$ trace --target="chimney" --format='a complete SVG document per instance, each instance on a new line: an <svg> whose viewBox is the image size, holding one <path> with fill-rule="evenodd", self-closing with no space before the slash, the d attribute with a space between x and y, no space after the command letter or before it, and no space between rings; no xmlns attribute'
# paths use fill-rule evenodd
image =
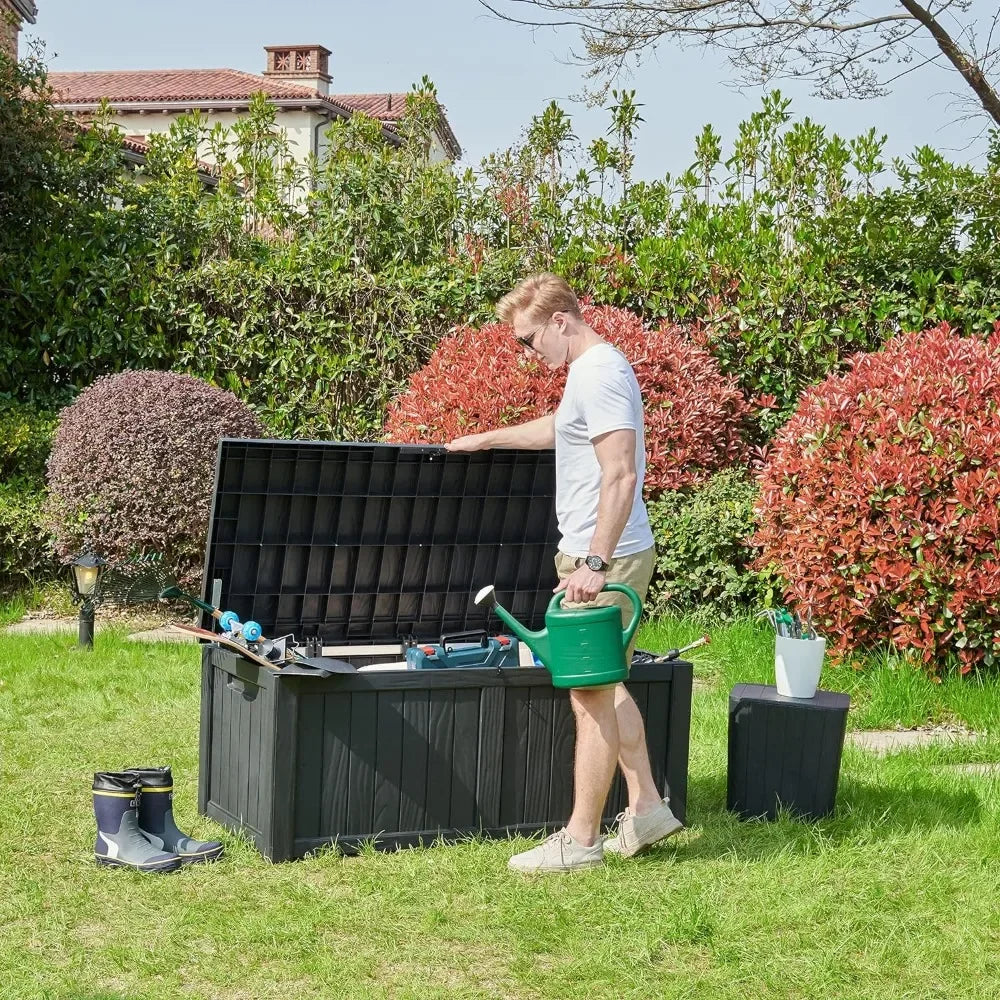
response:
<svg viewBox="0 0 1000 1000"><path fill-rule="evenodd" d="M331 78L328 72L328 58L331 53L326 47L315 45L286 45L266 46L267 65L263 75L268 78L287 80L295 84L315 90L324 95L328 95Z"/></svg>

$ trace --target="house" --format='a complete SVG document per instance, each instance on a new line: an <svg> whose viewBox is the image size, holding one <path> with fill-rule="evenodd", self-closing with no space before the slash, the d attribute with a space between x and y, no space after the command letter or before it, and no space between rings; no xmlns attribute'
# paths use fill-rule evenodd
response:
<svg viewBox="0 0 1000 1000"><path fill-rule="evenodd" d="M37 7L33 0L0 0L0 50L13 59L18 59L18 38L22 22L35 23L37 15Z"/></svg>
<svg viewBox="0 0 1000 1000"><path fill-rule="evenodd" d="M260 76L232 69L53 72L48 77L55 94L54 105L82 118L92 116L103 98L109 101L116 123L130 136L139 138L167 130L179 115L199 110L212 126L217 121L228 127L249 109L251 96L262 91L278 110L278 122L285 131L293 157L304 164L312 153L321 164L325 158L328 144L325 133L332 122L362 112L380 121L386 142L401 144L398 125L405 109L406 93L343 94L330 92L329 49L317 44L265 46L266 67ZM430 152L432 161L456 160L462 151L442 109Z"/></svg>

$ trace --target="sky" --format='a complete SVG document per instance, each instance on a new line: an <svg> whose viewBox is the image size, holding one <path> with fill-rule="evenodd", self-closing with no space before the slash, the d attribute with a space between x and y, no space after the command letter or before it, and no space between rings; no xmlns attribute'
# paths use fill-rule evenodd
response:
<svg viewBox="0 0 1000 1000"><path fill-rule="evenodd" d="M264 45L319 43L331 50L332 92L405 91L425 74L433 80L452 127L463 148L462 163L475 166L483 156L518 142L530 120L554 98L571 115L575 133L585 144L607 131L609 113L572 99L584 89L584 72L568 58L579 37L570 29L536 31L497 20L475 0L279 0L37 0L38 24L25 26L21 44L22 56L30 37L43 42L50 71L137 69L230 68L259 74L264 68ZM721 134L726 158L740 122L759 107L763 90L735 90L724 57L710 49L684 50L666 42L620 85L635 90L644 120L637 142L635 178L646 180L683 172L693 161L694 138L708 122ZM984 151L984 140L969 145L983 125L960 124L949 91L961 90L957 75L930 67L903 78L892 96L872 101L825 101L809 96L807 86L779 84L797 118L807 117L847 139L872 127L888 135L888 155L906 157L918 145L929 144L956 161L975 161ZM990 2L977 0L974 9L985 20Z"/></svg>

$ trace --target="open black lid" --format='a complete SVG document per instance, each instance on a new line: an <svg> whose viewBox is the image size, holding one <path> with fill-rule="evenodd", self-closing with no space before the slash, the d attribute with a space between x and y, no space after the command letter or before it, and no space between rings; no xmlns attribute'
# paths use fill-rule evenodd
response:
<svg viewBox="0 0 1000 1000"><path fill-rule="evenodd" d="M451 453L440 447L221 439L219 448L202 593L210 601L215 580L221 580L220 607L260 623L266 636L319 634L326 644L392 643L411 637L430 642L445 633L485 628L498 633L503 627L487 609L472 603L478 589L493 583L500 603L529 629L541 629L556 579L553 561L558 541L554 510L554 454L550 451L488 451L469 454Z"/></svg>

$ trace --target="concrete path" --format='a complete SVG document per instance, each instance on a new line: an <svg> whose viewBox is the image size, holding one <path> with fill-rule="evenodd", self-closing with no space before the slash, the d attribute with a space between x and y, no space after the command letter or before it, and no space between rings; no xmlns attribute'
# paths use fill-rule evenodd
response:
<svg viewBox="0 0 1000 1000"><path fill-rule="evenodd" d="M76 632L78 628L78 622L77 618L69 619L40 619L29 619L6 626L3 631L7 633L19 634L68 633ZM95 631L99 631L107 626L97 620L95 624Z"/></svg>
<svg viewBox="0 0 1000 1000"><path fill-rule="evenodd" d="M186 633L169 625L166 625L129 634L126 638L130 641L146 643L157 643L161 642L182 643L199 642L198 638L190 633Z"/></svg>
<svg viewBox="0 0 1000 1000"><path fill-rule="evenodd" d="M863 749L882 755L901 750L933 745L944 745L973 742L978 738L976 733L958 729L936 728L932 729L877 731L856 731L847 733L846 742Z"/></svg>
<svg viewBox="0 0 1000 1000"><path fill-rule="evenodd" d="M40 618L25 620L8 626L2 631L15 634L75 634L78 629L78 620L74 618ZM196 637L168 625L164 625L131 633L127 637L128 641L147 643L168 642L198 642ZM95 635L109 629L121 629L121 623L113 620L103 622L98 614L95 624Z"/></svg>

